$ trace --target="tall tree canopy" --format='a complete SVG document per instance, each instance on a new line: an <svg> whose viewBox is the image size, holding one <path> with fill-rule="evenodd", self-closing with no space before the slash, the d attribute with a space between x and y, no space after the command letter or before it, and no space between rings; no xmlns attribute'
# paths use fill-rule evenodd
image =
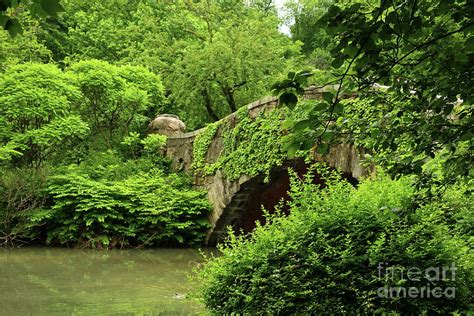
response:
<svg viewBox="0 0 474 316"><path fill-rule="evenodd" d="M321 17L326 14L328 9L334 2L334 0L292 0L285 3L287 23L291 23L291 27L290 27L292 39L299 40L303 43L303 52L310 55L314 50L319 49L326 50L334 41L327 33L325 28L318 27L318 22Z"/></svg>
<svg viewBox="0 0 474 316"><path fill-rule="evenodd" d="M74 84L70 77L65 74L54 65L32 64L27 63L9 68L6 72L0 75L0 161L12 161L14 165L20 166L25 165L33 165L38 166L47 158L62 151L77 137L84 137L88 132L88 126L74 110L80 99L80 92Z"/></svg>
<svg viewBox="0 0 474 316"><path fill-rule="evenodd" d="M273 81L292 64L293 58L298 56L299 46L291 43L290 39L278 32L278 21L275 16L264 15L261 11L241 5L237 2L225 5L209 1L187 6L189 21L196 21L190 30L194 35L186 44L173 68L171 76L173 100L180 103L180 109L192 116L198 115L205 110L211 119L216 120L236 110L240 106L252 101L265 93L268 88L268 83Z"/></svg>
<svg viewBox="0 0 474 316"><path fill-rule="evenodd" d="M110 0L97 2L64 0L65 11L56 19L49 19L41 22L43 28L40 37L52 53L54 60L65 65L83 59L100 59L115 64L129 64L145 66L153 72L161 75L172 104L170 110L182 117L191 128L221 118L239 107L268 93L268 85L297 64L300 46L278 31L280 22L270 1L254 1L246 2L235 0L219 2L211 1L166 3L139 1Z"/></svg>
<svg viewBox="0 0 474 316"><path fill-rule="evenodd" d="M0 29L0 71L4 71L8 67L21 63L32 62L49 62L52 58L52 53L45 44L41 41L40 36L42 29L39 21L31 16L29 12L17 12L15 19L21 23L22 28L22 32L21 36L11 36L7 30Z"/></svg>

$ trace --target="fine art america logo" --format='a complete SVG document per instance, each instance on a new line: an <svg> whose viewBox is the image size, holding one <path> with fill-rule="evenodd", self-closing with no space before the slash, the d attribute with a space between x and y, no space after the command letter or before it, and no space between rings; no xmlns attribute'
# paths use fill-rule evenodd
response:
<svg viewBox="0 0 474 316"><path fill-rule="evenodd" d="M378 268L378 279L387 283L392 283L399 284L410 283L410 286L393 286L381 287L377 289L377 294L379 298L446 298L451 299L455 298L455 287L443 287L435 285L444 282L454 281L456 277L456 267L454 263L447 267L430 267L423 269L416 267L404 268L406 267L392 267L385 263L379 263Z"/></svg>

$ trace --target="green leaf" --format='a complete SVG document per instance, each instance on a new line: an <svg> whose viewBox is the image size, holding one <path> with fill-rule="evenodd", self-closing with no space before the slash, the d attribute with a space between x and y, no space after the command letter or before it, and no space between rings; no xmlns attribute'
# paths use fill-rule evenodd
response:
<svg viewBox="0 0 474 316"><path fill-rule="evenodd" d="M391 30L388 26L384 25L383 25L380 30L379 35L380 39L384 41L389 40L391 39L393 35Z"/></svg>
<svg viewBox="0 0 474 316"><path fill-rule="evenodd" d="M40 3L42 9L49 15L53 17L57 17L57 13L65 11L64 10L64 9L59 2L59 0L41 0Z"/></svg>
<svg viewBox="0 0 474 316"><path fill-rule="evenodd" d="M341 9L336 5L331 5L328 9L328 15L333 16L334 16L340 13L341 11Z"/></svg>
<svg viewBox="0 0 474 316"><path fill-rule="evenodd" d="M326 142L329 142L333 137L334 133L330 131L328 131L326 132L321 135L321 139Z"/></svg>
<svg viewBox="0 0 474 316"><path fill-rule="evenodd" d="M337 57L339 58L336 58L332 61L331 66L336 69L340 68L343 64L344 62L344 58L343 58Z"/></svg>
<svg viewBox="0 0 474 316"><path fill-rule="evenodd" d="M324 154L328 153L329 147L330 146L326 143L322 143L318 145L317 150L316 150L318 154L324 155Z"/></svg>
<svg viewBox="0 0 474 316"><path fill-rule="evenodd" d="M8 31L11 37L15 37L16 35L24 33L22 27L20 23L17 19L9 19L6 23L5 27Z"/></svg>
<svg viewBox="0 0 474 316"><path fill-rule="evenodd" d="M312 148L315 142L314 141L312 138L307 138L302 144L300 150L308 150Z"/></svg>
<svg viewBox="0 0 474 316"><path fill-rule="evenodd" d="M302 71L301 71L297 73L297 77L309 77L315 75L309 70L304 70Z"/></svg>
<svg viewBox="0 0 474 316"><path fill-rule="evenodd" d="M9 20L9 17L5 15L1 14L0 15L0 27L5 28L6 28L6 25Z"/></svg>
<svg viewBox="0 0 474 316"><path fill-rule="evenodd" d="M340 102L339 102L335 105L334 109L334 113L342 113L344 109L344 105Z"/></svg>
<svg viewBox="0 0 474 316"><path fill-rule="evenodd" d="M48 14L43 8L40 2L38 1L36 2L34 2L31 4L29 9L32 16L39 17L45 19L48 15Z"/></svg>
<svg viewBox="0 0 474 316"><path fill-rule="evenodd" d="M288 148L287 153L290 158L295 156L296 152L300 149L301 145L301 143L297 142L293 143L291 143Z"/></svg>
<svg viewBox="0 0 474 316"><path fill-rule="evenodd" d="M397 16L396 12L392 11L387 15L387 16L385 20L385 21L387 24L391 24L396 25L397 23Z"/></svg>
<svg viewBox="0 0 474 316"><path fill-rule="evenodd" d="M313 73L310 71L306 70L304 71L298 72L295 77L295 81L301 85L304 85L309 77L313 76Z"/></svg>
<svg viewBox="0 0 474 316"><path fill-rule="evenodd" d="M363 3L355 3L351 5L348 9L350 12L354 12L354 13L358 11L361 8L362 4Z"/></svg>
<svg viewBox="0 0 474 316"><path fill-rule="evenodd" d="M297 96L294 94L290 92L286 92L282 94L279 99L280 103L285 104L288 108L293 109L296 105L298 101Z"/></svg>
<svg viewBox="0 0 474 316"><path fill-rule="evenodd" d="M344 49L344 53L351 59L355 57L358 51L358 49L357 47L353 45L349 45Z"/></svg>
<svg viewBox="0 0 474 316"><path fill-rule="evenodd" d="M454 104L446 104L446 105L443 110L443 112L445 115L449 115L452 111L454 107Z"/></svg>
<svg viewBox="0 0 474 316"><path fill-rule="evenodd" d="M281 123L282 128L287 129L292 128L295 124L296 123L294 119L290 118L286 118L282 123L282 125Z"/></svg>
<svg viewBox="0 0 474 316"><path fill-rule="evenodd" d="M294 131L301 131L309 127L310 127L312 122L308 119L307 119L300 121L295 124L293 128Z"/></svg>
<svg viewBox="0 0 474 316"><path fill-rule="evenodd" d="M327 102L330 103L332 103L334 96L335 95L331 92L323 92L322 95L323 99Z"/></svg>
<svg viewBox="0 0 474 316"><path fill-rule="evenodd" d="M283 88L284 90L283 84L282 86L281 82L277 82L273 84L270 88L270 89L275 92L274 93L278 94Z"/></svg>
<svg viewBox="0 0 474 316"><path fill-rule="evenodd" d="M315 106L314 110L317 111L326 111L328 109L329 105L328 103L324 102L320 102Z"/></svg>

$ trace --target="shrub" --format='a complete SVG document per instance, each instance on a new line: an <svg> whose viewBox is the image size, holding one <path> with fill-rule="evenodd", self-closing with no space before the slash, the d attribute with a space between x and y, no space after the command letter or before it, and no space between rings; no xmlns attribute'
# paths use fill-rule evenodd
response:
<svg viewBox="0 0 474 316"><path fill-rule="evenodd" d="M460 183L449 186L441 197L421 206L417 214L420 217L435 224L441 223L447 226L452 234L455 234L466 240L472 248L474 245L474 218L473 214L474 208L474 201L472 198L472 190L469 190L469 185Z"/></svg>
<svg viewBox="0 0 474 316"><path fill-rule="evenodd" d="M176 174L166 174L161 169L153 168L148 160L140 161L119 162L115 156L105 154L94 162L61 169L59 173L50 177L47 190L52 199L52 207L36 213L34 222L43 223L47 236L47 243L55 245L76 245L99 248L106 247L141 246L156 246L197 245L203 242L208 226L207 215L210 208L204 192L192 189L186 179Z"/></svg>
<svg viewBox="0 0 474 316"><path fill-rule="evenodd" d="M119 151L122 156L127 159L149 158L156 163L160 163L164 167L168 166L170 161L162 155L167 139L166 135L155 134L151 134L147 135L143 138L137 133L131 132L128 136L124 137L120 147L119 146Z"/></svg>
<svg viewBox="0 0 474 316"><path fill-rule="evenodd" d="M269 224L257 227L250 236L231 236L227 243L219 248L224 255L209 259L198 275L202 282L200 294L211 311L219 313L284 314L326 314L390 312L401 313L414 313L431 312L444 313L468 309L473 297L473 260L465 241L455 233L442 221L433 221L410 209L413 190L408 179L394 181L385 178L363 181L357 189L324 171L327 187L321 188L312 184L311 175L300 181L294 176L291 189L290 216L269 216ZM455 298L445 295L440 298L430 297L401 298L387 293L387 289L401 287L424 287L455 288ZM445 280L429 280L429 276L421 275L418 282L398 273L413 267L425 271L431 267L451 267L452 262L456 265L457 271L454 279L449 277Z"/></svg>
<svg viewBox="0 0 474 316"><path fill-rule="evenodd" d="M47 172L45 168L22 168L24 169L6 170L0 171L0 245L13 246L17 245L21 243L29 242L38 237L38 231L31 224L30 220L33 214L39 209L43 207L46 201L46 195L44 191L46 183Z"/></svg>

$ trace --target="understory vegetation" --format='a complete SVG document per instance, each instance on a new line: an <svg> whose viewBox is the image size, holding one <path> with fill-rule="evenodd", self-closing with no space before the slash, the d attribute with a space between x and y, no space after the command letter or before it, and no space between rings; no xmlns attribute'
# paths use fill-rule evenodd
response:
<svg viewBox="0 0 474 316"><path fill-rule="evenodd" d="M472 249L472 238L465 235L466 231L473 231L472 204L468 196L462 194L466 188L458 187L449 190L443 199L420 205L415 209L412 204L415 191L411 178L391 180L386 176L363 180L356 189L336 174L320 167L316 169L326 181L326 186L322 188L312 182L314 175L310 172L302 180L294 173L290 194L290 215L269 215L267 226L258 225L251 236L236 236L232 233L226 244L221 246L222 256L211 258L200 274L202 282L202 296L208 308L216 313L289 314L333 314L377 312L418 313L435 312L440 314L468 310L473 299L474 263ZM414 288L427 287L427 292L435 288L456 290L451 296L397 296L397 288ZM431 267L452 267L456 268L454 276L451 271L442 278L432 274L419 274L415 279L407 280L407 269L414 267L424 272Z"/></svg>
<svg viewBox="0 0 474 316"><path fill-rule="evenodd" d="M271 187L272 171L294 158L304 160L310 171L304 175L291 172L289 198L267 211L265 224L257 222L255 231L241 235L230 227L228 240L218 247L222 254L209 258L198 273L200 299L215 314L472 314L474 310L474 179L474 120L473 116L474 6L469 0L286 0L283 4L270 0L181 1L113 0L8 0L0 2L0 246L43 245L102 249L132 247L200 247L209 235L211 206L205 188L196 188L192 183L205 183L216 174L240 188L242 178L264 179L262 186ZM149 129L149 123L159 114L177 115L189 131L200 130L194 140L190 173L174 171L165 151L168 138ZM316 162L331 161L331 166L346 165L347 172L368 174L355 185L348 184L336 171ZM246 106L272 93L274 97L264 110ZM338 157L337 148L351 148L351 157Z"/></svg>
<svg viewBox="0 0 474 316"><path fill-rule="evenodd" d="M52 206L34 213L32 219L35 225L42 226L47 233L47 244L68 245L78 244L94 247L152 246L201 245L203 241L203 234L208 228L207 214L210 206L203 191L192 190L188 179L175 174L166 174L162 169L142 161L121 162L117 160L108 165L102 160L100 165L84 163L77 167L73 166L67 167L56 175L51 175L46 191L54 202Z"/></svg>
<svg viewBox="0 0 474 316"><path fill-rule="evenodd" d="M171 173L167 160L159 153L166 142L166 136L146 133L146 127L156 109L164 103L163 86L159 77L142 67L132 66L115 66L103 61L91 60L77 63L63 72L55 65L32 63L12 66L1 75L0 90L1 135L4 143L0 150L0 160L2 164L0 191L0 241L7 246L28 243L45 243L50 245L110 248L132 246L190 246L202 244L208 227L207 216L210 206L203 191L193 189L188 176Z"/></svg>

